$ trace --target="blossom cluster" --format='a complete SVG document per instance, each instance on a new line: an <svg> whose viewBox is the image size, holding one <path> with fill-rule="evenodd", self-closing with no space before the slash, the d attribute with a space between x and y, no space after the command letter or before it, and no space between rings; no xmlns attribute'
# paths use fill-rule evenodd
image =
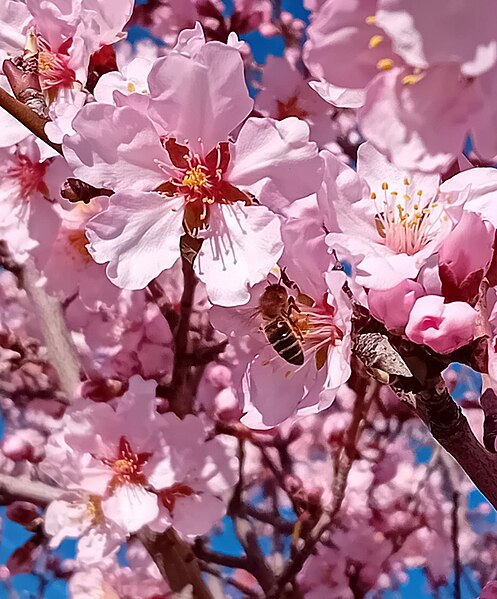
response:
<svg viewBox="0 0 497 599"><path fill-rule="evenodd" d="M293 550L336 497L334 459L353 438L354 452L339 526L330 529L295 578L306 597L350 597L401 585L409 568L425 567L435 589L447 583L453 563L442 555L450 539L452 494L471 490L437 450L429 465L418 462L411 437L426 445L426 435L388 387L393 375L430 379L419 363L427 359L439 373L456 361L482 375L484 388L497 391L497 114L493 101L497 88L497 9L490 0L472 2L385 0L306 0L309 26L269 0L235 0L231 13L221 0L153 0L134 6L133 0L0 0L0 86L14 104L10 110L0 95L0 305L0 398L6 425L0 461L2 473L50 485L58 494L11 517L30 527L44 506L42 534L49 539L10 561L10 574L19 573L66 538L79 539L76 559L50 568L67 579L72 596L166 597L170 589L137 540L144 529L159 535L169 530L202 554L204 542L226 514L265 522L259 503L279 518L279 507L293 514ZM460 558L477 572L489 598L496 583L480 563L474 523L485 515L469 508L460 518ZM359 339L374 333L386 340L403 367L392 373L359 353ZM251 33L283 39L284 53L258 65L244 36ZM483 439L482 413L471 389L464 401L476 438ZM261 581L251 569L235 572L242 587L257 593ZM148 38L131 44L125 37L135 25L148 29ZM118 549L128 541L126 567L117 562ZM450 391L459 375L449 369L443 373ZM247 494L249 507L236 516ZM358 409L365 420L353 424Z"/></svg>

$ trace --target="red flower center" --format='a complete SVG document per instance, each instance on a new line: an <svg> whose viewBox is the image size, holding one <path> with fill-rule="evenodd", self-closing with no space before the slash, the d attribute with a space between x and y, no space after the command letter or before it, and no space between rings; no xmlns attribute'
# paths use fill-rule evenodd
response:
<svg viewBox="0 0 497 599"><path fill-rule="evenodd" d="M159 494L165 508L172 514L174 509L175 505L177 499L191 496L194 492L192 488L185 484L181 483L174 483L171 487L161 490Z"/></svg>
<svg viewBox="0 0 497 599"><path fill-rule="evenodd" d="M184 223L186 231L193 235L208 227L211 204L229 204L239 201L250 204L251 200L245 193L224 179L230 159L229 146L227 142L221 142L202 159L199 154L193 154L188 147L177 143L175 138L169 138L163 143L173 165L177 170L176 175L160 186L157 191L169 196L183 196L185 200L185 210Z"/></svg>
<svg viewBox="0 0 497 599"><path fill-rule="evenodd" d="M146 478L142 471L142 467L147 463L152 453L136 453L132 450L131 445L123 435L120 439L117 453L115 458L102 458L100 461L113 470L114 474L109 484L110 493L117 487L129 484L135 484L143 486L147 483Z"/></svg>
<svg viewBox="0 0 497 599"><path fill-rule="evenodd" d="M39 192L45 195L48 194L44 179L47 166L47 162L33 162L25 154L17 153L12 162L7 168L7 174L18 182L23 199L26 199L35 192Z"/></svg>
<svg viewBox="0 0 497 599"><path fill-rule="evenodd" d="M69 65L69 58L68 51L73 42L72 38L67 39L55 52L41 35L36 35L35 48L36 46L38 57L38 70L40 77L41 88L45 91L54 88L71 88L76 78L75 72Z"/></svg>

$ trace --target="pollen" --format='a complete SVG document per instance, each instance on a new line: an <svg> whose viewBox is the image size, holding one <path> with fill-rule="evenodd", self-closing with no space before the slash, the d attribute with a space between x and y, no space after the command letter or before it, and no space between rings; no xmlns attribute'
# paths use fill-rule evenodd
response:
<svg viewBox="0 0 497 599"><path fill-rule="evenodd" d="M86 508L86 510L91 520L93 525L102 524L105 520L101 505L101 501L98 496L90 495Z"/></svg>
<svg viewBox="0 0 497 599"><path fill-rule="evenodd" d="M369 48L375 48L381 44L383 40L384 39L382 35L377 35L379 34L372 36L369 41Z"/></svg>
<svg viewBox="0 0 497 599"><path fill-rule="evenodd" d="M379 60L377 64L377 66L379 69L387 71L393 69L394 63L392 59L388 58L384 58L380 60Z"/></svg>
<svg viewBox="0 0 497 599"><path fill-rule="evenodd" d="M92 259L86 247L88 240L86 237L84 230L75 230L68 234L67 240L70 246L82 257L85 262L88 262Z"/></svg>
<svg viewBox="0 0 497 599"><path fill-rule="evenodd" d="M375 200L377 196L376 195L374 192L372 193L371 194L371 199L374 200Z"/></svg>
<svg viewBox="0 0 497 599"><path fill-rule="evenodd" d="M382 190L388 190L388 183L384 182L383 181L381 188L382 186Z"/></svg>
<svg viewBox="0 0 497 599"><path fill-rule="evenodd" d="M136 91L136 87L134 83L132 82L128 82L127 84L127 88L128 92L132 93Z"/></svg>
<svg viewBox="0 0 497 599"><path fill-rule="evenodd" d="M196 166L191 169L187 171L183 179L182 184L191 188L198 189L203 186L207 184L207 178L204 172L199 166Z"/></svg>
<svg viewBox="0 0 497 599"><path fill-rule="evenodd" d="M372 15L374 16L370 16L366 17L365 21L368 25L372 25L376 24L377 20L376 16Z"/></svg>
<svg viewBox="0 0 497 599"><path fill-rule="evenodd" d="M411 75L407 75L402 78L402 84L405 85L411 85L415 84L422 78L422 74L409 74Z"/></svg>
<svg viewBox="0 0 497 599"><path fill-rule="evenodd" d="M43 74L47 73L51 70L54 63L54 59L53 54L46 51L40 51L38 55L38 71Z"/></svg>

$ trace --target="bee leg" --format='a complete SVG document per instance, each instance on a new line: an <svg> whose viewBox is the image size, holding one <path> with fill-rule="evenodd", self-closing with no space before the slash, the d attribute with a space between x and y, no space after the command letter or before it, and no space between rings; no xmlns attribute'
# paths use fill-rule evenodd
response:
<svg viewBox="0 0 497 599"><path fill-rule="evenodd" d="M293 296L289 296L288 301L288 306L287 315L290 316L292 312L295 312L300 313L301 311L299 307L297 305L294 297Z"/></svg>

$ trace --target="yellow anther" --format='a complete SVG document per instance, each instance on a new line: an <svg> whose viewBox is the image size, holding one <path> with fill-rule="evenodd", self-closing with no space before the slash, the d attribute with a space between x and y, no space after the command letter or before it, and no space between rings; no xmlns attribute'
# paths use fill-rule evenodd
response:
<svg viewBox="0 0 497 599"><path fill-rule="evenodd" d="M393 191L392 190L391 195L396 196L398 195L398 192L397 191Z"/></svg>
<svg viewBox="0 0 497 599"><path fill-rule="evenodd" d="M127 86L128 92L130 92L131 93L136 91L136 87L135 87L134 83L130 82L128 82Z"/></svg>
<svg viewBox="0 0 497 599"><path fill-rule="evenodd" d="M417 195L420 196L421 196L423 192L422 191L421 189L417 191Z"/></svg>
<svg viewBox="0 0 497 599"><path fill-rule="evenodd" d="M423 214L428 214L430 213L430 209L429 208L425 208L422 210Z"/></svg>
<svg viewBox="0 0 497 599"><path fill-rule="evenodd" d="M437 203L433 203L432 202L431 207L434 208L438 207L439 204Z"/></svg>
<svg viewBox="0 0 497 599"><path fill-rule="evenodd" d="M372 15L374 16L370 16L366 17L365 21L368 25L372 25L376 24L377 20L376 16Z"/></svg>
<svg viewBox="0 0 497 599"><path fill-rule="evenodd" d="M377 62L377 68L387 71L392 69L394 65L393 60L389 58L383 58Z"/></svg>
<svg viewBox="0 0 497 599"><path fill-rule="evenodd" d="M411 200L411 196L407 194L405 194L404 197L405 200L409 201Z"/></svg>
<svg viewBox="0 0 497 599"><path fill-rule="evenodd" d="M371 199L374 200L375 200L377 196L376 195L373 191L371 194Z"/></svg>
<svg viewBox="0 0 497 599"><path fill-rule="evenodd" d="M388 190L388 184L385 182L383 182L381 188L382 186L382 190Z"/></svg>
<svg viewBox="0 0 497 599"><path fill-rule="evenodd" d="M182 181L183 185L197 189L207 183L207 178L204 173L199 166L194 167L194 168L187 171Z"/></svg>
<svg viewBox="0 0 497 599"><path fill-rule="evenodd" d="M411 85L415 84L422 78L422 74L409 74L411 75L407 75L402 78L402 84L405 85Z"/></svg>
<svg viewBox="0 0 497 599"><path fill-rule="evenodd" d="M419 210L419 206L418 204L414 204L413 208L416 210Z"/></svg>
<svg viewBox="0 0 497 599"><path fill-rule="evenodd" d="M372 36L369 41L369 48L375 48L380 45L383 40L384 39L382 35L377 34L377 35Z"/></svg>
<svg viewBox="0 0 497 599"><path fill-rule="evenodd" d="M404 185L409 186L410 184L409 180L406 176L403 181Z"/></svg>

